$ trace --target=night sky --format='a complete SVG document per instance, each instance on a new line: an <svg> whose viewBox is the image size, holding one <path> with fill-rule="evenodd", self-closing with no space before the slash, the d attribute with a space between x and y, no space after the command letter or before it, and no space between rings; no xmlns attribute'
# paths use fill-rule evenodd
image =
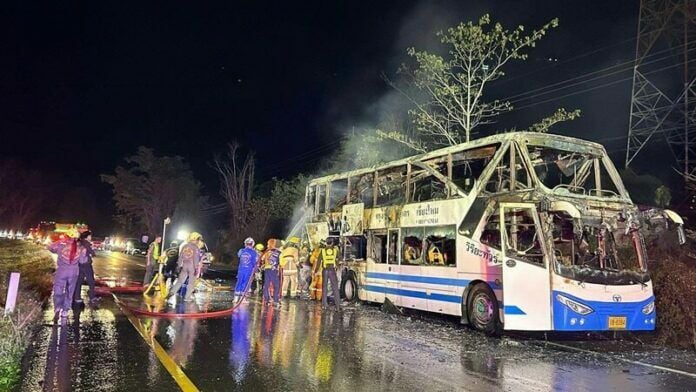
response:
<svg viewBox="0 0 696 392"><path fill-rule="evenodd" d="M85 2L79 6L66 4L6 6L3 12L0 66L0 153L60 179L65 185L91 188L98 203L109 211L110 192L97 175L109 172L140 145L154 147L159 154L180 155L190 162L208 194L217 193L216 175L207 165L215 152L223 152L225 143L234 140L258 152L260 179L309 172L333 150L325 147L354 126L368 125L378 117L380 106L391 93L380 74L393 75L409 47L434 48L436 31L487 12L508 27L520 24L533 28L557 16L561 24L531 52L529 61L508 68L509 79L499 81L491 91L492 96L505 98L634 59L638 1L450 1L396 1L360 2L314 1L290 2ZM628 125L631 87L630 80L582 93L578 91L631 77L630 66L625 71L606 78L515 103L519 109L502 117L497 127L525 127L561 106L584 111L580 119L557 128L557 132L603 142L620 167ZM301 160L292 157L307 151L319 152Z"/></svg>

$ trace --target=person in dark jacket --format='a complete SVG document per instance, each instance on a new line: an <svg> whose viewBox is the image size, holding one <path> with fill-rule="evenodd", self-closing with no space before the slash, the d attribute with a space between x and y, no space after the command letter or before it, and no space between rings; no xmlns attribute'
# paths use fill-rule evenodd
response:
<svg viewBox="0 0 696 392"><path fill-rule="evenodd" d="M93 258L96 254L92 247L91 238L92 233L90 231L82 232L78 240L80 244L86 251L86 258L79 263L79 273L74 295L74 302L79 303L83 303L81 288L84 281L86 279L89 287L88 294L90 303L95 303L97 299L95 289L95 280L93 266Z"/></svg>

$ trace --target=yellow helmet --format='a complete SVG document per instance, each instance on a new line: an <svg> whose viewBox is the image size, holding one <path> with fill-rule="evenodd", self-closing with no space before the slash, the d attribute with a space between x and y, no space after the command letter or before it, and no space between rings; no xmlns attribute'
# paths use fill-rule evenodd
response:
<svg viewBox="0 0 696 392"><path fill-rule="evenodd" d="M70 228L65 234L69 237L75 239L79 238L80 234L78 230L75 228Z"/></svg>
<svg viewBox="0 0 696 392"><path fill-rule="evenodd" d="M288 239L288 243L293 244L300 244L300 238L296 237L291 237Z"/></svg>
<svg viewBox="0 0 696 392"><path fill-rule="evenodd" d="M188 237L188 241L195 241L200 240L202 239L202 235L200 233L196 232L191 232Z"/></svg>
<svg viewBox="0 0 696 392"><path fill-rule="evenodd" d="M264 250L265 248L263 244L262 243L258 243L255 245L255 249L260 252Z"/></svg>

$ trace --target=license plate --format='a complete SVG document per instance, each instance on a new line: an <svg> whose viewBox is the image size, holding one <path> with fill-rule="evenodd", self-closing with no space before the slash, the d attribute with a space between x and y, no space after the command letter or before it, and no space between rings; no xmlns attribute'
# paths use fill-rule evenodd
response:
<svg viewBox="0 0 696 392"><path fill-rule="evenodd" d="M628 318L624 317L610 316L608 319L608 328L611 329L626 329L627 319Z"/></svg>

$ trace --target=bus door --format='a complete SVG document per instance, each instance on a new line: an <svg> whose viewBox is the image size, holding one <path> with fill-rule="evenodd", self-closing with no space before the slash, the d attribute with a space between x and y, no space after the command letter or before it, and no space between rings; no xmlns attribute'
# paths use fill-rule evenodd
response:
<svg viewBox="0 0 696 392"><path fill-rule="evenodd" d="M503 300L504 330L552 330L550 273L548 259L548 252L545 248L545 244L538 214L535 205L530 203L500 203L500 229L503 257Z"/></svg>
<svg viewBox="0 0 696 392"><path fill-rule="evenodd" d="M401 229L397 228L393 229L388 229L387 236L387 275L394 275L385 282L385 296L396 305L400 306L400 273L401 235Z"/></svg>

